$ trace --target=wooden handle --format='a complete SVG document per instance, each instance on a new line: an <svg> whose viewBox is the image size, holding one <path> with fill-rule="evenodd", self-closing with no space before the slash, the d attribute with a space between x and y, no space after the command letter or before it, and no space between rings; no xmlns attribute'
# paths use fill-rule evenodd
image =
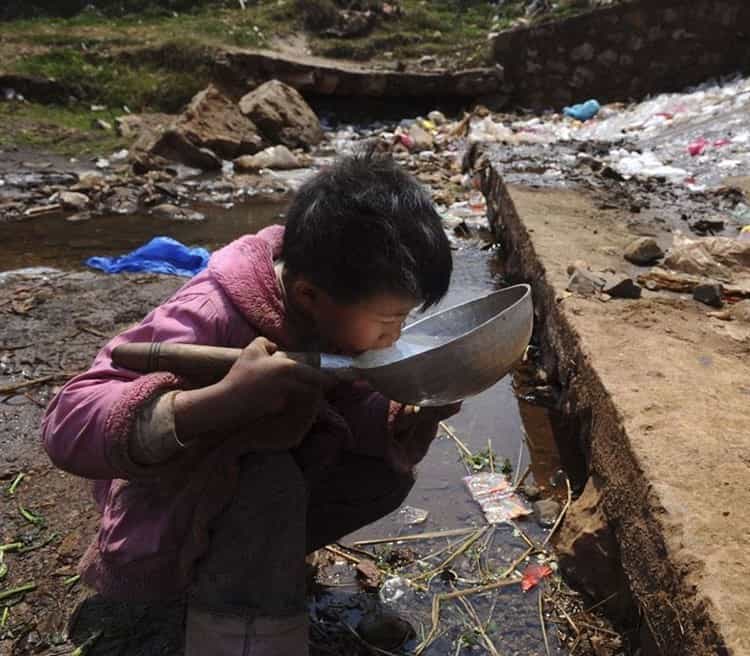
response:
<svg viewBox="0 0 750 656"><path fill-rule="evenodd" d="M121 344L112 351L112 361L119 366L143 373L166 371L190 378L217 381L224 377L242 353L242 349L200 345L151 342ZM303 353L277 352L274 357L285 357L310 366L320 367L320 353Z"/></svg>

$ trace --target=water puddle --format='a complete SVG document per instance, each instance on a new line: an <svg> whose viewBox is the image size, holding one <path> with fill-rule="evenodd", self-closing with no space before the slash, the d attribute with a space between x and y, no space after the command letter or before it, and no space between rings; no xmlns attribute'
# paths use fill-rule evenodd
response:
<svg viewBox="0 0 750 656"><path fill-rule="evenodd" d="M0 222L0 243L4 244L4 255L0 265L0 271L42 266L53 267L66 270L85 269L84 261L89 257L97 255L110 256L125 254L144 244L154 237L160 235L168 236L191 246L199 245L213 250L245 234L255 232L279 221L287 203L257 198L226 209L220 206L197 204L191 207L207 217L201 221L172 221L141 213L129 215L106 215L79 222L70 222L61 214L50 214L18 222Z"/></svg>

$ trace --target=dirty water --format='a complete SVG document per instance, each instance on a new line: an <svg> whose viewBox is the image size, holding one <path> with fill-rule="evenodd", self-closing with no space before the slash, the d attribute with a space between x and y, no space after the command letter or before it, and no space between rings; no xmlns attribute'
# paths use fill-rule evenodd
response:
<svg viewBox="0 0 750 656"><path fill-rule="evenodd" d="M51 214L16 222L0 222L0 243L4 244L0 271L42 266L59 268L65 270L85 269L84 261L91 256L114 256L132 251L158 235L169 236L190 246L199 245L213 250L245 234L257 231L280 220L287 204L278 201L255 199L229 208L198 204L192 207L207 217L202 221L176 221L158 218L145 213L126 215L111 214L73 222L66 220L69 214Z"/></svg>

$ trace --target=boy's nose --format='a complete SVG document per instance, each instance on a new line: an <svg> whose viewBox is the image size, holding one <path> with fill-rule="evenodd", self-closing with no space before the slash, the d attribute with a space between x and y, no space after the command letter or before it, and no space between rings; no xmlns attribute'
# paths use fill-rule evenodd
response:
<svg viewBox="0 0 750 656"><path fill-rule="evenodd" d="M378 345L378 348L386 348L391 346L400 338L401 332L401 326L399 325L383 333L380 337Z"/></svg>

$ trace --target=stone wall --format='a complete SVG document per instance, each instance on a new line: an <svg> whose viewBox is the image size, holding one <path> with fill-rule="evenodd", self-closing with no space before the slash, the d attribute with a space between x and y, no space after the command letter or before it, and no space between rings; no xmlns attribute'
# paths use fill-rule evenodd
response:
<svg viewBox="0 0 750 656"><path fill-rule="evenodd" d="M511 101L513 105L536 109L560 107L592 98L607 102L641 98L652 93L679 90L713 77L750 69L750 0L633 0L622 5L590 12L552 23L517 29L502 33L495 38L493 46L495 60L504 67L506 84L512 85Z"/></svg>

